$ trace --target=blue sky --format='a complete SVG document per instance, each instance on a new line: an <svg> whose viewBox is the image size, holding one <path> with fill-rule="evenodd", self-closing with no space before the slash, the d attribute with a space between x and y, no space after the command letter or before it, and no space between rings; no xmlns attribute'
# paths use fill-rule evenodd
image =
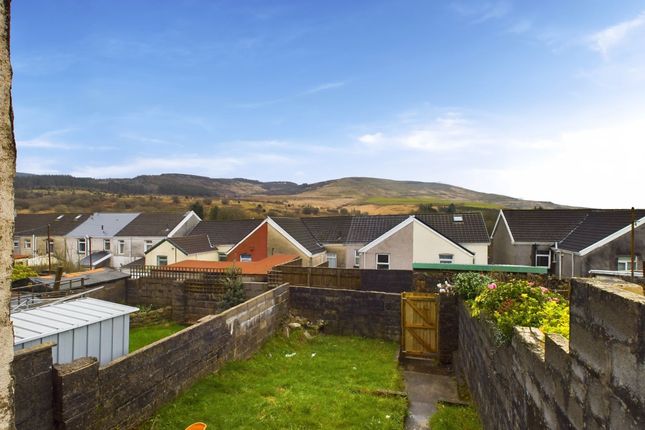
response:
<svg viewBox="0 0 645 430"><path fill-rule="evenodd" d="M645 5L640 1L609 2L602 0L554 1L267 1L47 1L25 0L12 3L12 60L14 68L14 108L19 171L101 177L120 177L175 172L209 176L311 182L347 176L367 176L448 183L478 190L566 204L605 207L645 206L641 183L645 162Z"/></svg>

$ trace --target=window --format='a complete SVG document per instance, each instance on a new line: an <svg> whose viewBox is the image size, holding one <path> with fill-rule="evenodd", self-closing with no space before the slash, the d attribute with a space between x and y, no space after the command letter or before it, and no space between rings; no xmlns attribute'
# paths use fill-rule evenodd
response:
<svg viewBox="0 0 645 430"><path fill-rule="evenodd" d="M453 262L454 255L452 254L439 254L439 263L444 264L452 264Z"/></svg>
<svg viewBox="0 0 645 430"><path fill-rule="evenodd" d="M165 266L168 264L168 260L167 256L163 255L158 255L157 258L157 266Z"/></svg>
<svg viewBox="0 0 645 430"><path fill-rule="evenodd" d="M125 240L119 240L118 243L118 251L117 249L118 254L125 254Z"/></svg>
<svg viewBox="0 0 645 430"><path fill-rule="evenodd" d="M50 253L54 253L54 241L55 240L51 239L49 241L49 248L48 252Z"/></svg>
<svg viewBox="0 0 645 430"><path fill-rule="evenodd" d="M226 261L227 257L227 254L224 252L218 252L218 261Z"/></svg>
<svg viewBox="0 0 645 430"><path fill-rule="evenodd" d="M327 253L327 257L328 267L331 268L336 268L337 266L337 257L336 253Z"/></svg>
<svg viewBox="0 0 645 430"><path fill-rule="evenodd" d="M355 268L359 268L360 266L360 254L358 249L354 251L354 266Z"/></svg>
<svg viewBox="0 0 645 430"><path fill-rule="evenodd" d="M15 240L14 239L13 244L14 249L18 249L19 247L19 240Z"/></svg>
<svg viewBox="0 0 645 430"><path fill-rule="evenodd" d="M388 254L377 254L376 257L376 268L379 269L388 270L390 267L390 255Z"/></svg>
<svg viewBox="0 0 645 430"><path fill-rule="evenodd" d="M538 251L540 250L536 251L535 260L535 266L542 267L550 267L551 260L550 251Z"/></svg>
<svg viewBox="0 0 645 430"><path fill-rule="evenodd" d="M617 268L618 271L631 271L631 257L629 256L620 256L622 257L618 257L618 261ZM634 269L636 270L638 265L638 260L637 256L634 256L634 261L635 265Z"/></svg>
<svg viewBox="0 0 645 430"><path fill-rule="evenodd" d="M78 239L78 245L77 243L78 253L81 254L85 254L86 252L86 239L82 238Z"/></svg>
<svg viewBox="0 0 645 430"><path fill-rule="evenodd" d="M110 239L104 239L103 243L103 247L104 251L110 251L111 246L111 242Z"/></svg>
<svg viewBox="0 0 645 430"><path fill-rule="evenodd" d="M251 262L252 260L252 255L247 253L245 253L240 255L240 262Z"/></svg>
<svg viewBox="0 0 645 430"><path fill-rule="evenodd" d="M153 247L153 241L151 240L145 240L144 245L144 252L146 252Z"/></svg>
<svg viewBox="0 0 645 430"><path fill-rule="evenodd" d="M31 239L24 239L24 248L27 249L31 249L32 245Z"/></svg>

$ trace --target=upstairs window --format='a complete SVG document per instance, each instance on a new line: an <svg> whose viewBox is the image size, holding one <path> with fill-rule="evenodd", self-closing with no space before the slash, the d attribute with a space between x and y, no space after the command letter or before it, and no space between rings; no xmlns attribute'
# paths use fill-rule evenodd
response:
<svg viewBox="0 0 645 430"><path fill-rule="evenodd" d="M15 240L14 239L13 244L14 249L18 249L19 247L19 240Z"/></svg>
<svg viewBox="0 0 645 430"><path fill-rule="evenodd" d="M632 270L631 261L631 257L629 256L620 256L619 258L618 256L617 270L620 271L630 271ZM638 257L634 255L634 263L635 265L634 270L636 270L638 266Z"/></svg>
<svg viewBox="0 0 645 430"><path fill-rule="evenodd" d="M157 258L157 266L166 266L168 263L168 257L164 255L158 255Z"/></svg>
<svg viewBox="0 0 645 430"><path fill-rule="evenodd" d="M85 254L86 252L87 246L86 239L84 238L79 238L78 241L77 246L79 255L80 254Z"/></svg>
<svg viewBox="0 0 645 430"><path fill-rule="evenodd" d="M240 262L251 262L252 260L252 255L247 253L245 253L240 255Z"/></svg>
<svg viewBox="0 0 645 430"><path fill-rule="evenodd" d="M125 240L119 240L118 243L118 251L117 249L118 254L125 254Z"/></svg>
<svg viewBox="0 0 645 430"><path fill-rule="evenodd" d="M24 239L24 248L27 249L31 249L32 247L32 243L31 239Z"/></svg>
<svg viewBox="0 0 645 430"><path fill-rule="evenodd" d="M388 254L377 254L376 257L376 268L382 270L388 270L390 267L390 255Z"/></svg>
<svg viewBox="0 0 645 430"><path fill-rule="evenodd" d="M144 252L146 252L153 247L153 241L151 240L145 240L144 245Z"/></svg>
<svg viewBox="0 0 645 430"><path fill-rule="evenodd" d="M336 253L327 253L327 257L328 267L331 268L336 268L337 266L337 257Z"/></svg>
<svg viewBox="0 0 645 430"><path fill-rule="evenodd" d="M104 239L103 243L103 247L104 251L110 251L111 247L111 243L110 239Z"/></svg>
<svg viewBox="0 0 645 430"><path fill-rule="evenodd" d="M454 255L452 254L439 254L439 263L445 264L449 264L453 263Z"/></svg>
<svg viewBox="0 0 645 430"><path fill-rule="evenodd" d="M535 260L535 266L542 267L550 267L551 259L550 251L536 251Z"/></svg>
<svg viewBox="0 0 645 430"><path fill-rule="evenodd" d="M359 250L355 250L354 253L354 268L359 268L360 266L360 255Z"/></svg>
<svg viewBox="0 0 645 430"><path fill-rule="evenodd" d="M55 249L54 248L54 241L53 239L49 239L49 247L48 252L50 253L54 253Z"/></svg>

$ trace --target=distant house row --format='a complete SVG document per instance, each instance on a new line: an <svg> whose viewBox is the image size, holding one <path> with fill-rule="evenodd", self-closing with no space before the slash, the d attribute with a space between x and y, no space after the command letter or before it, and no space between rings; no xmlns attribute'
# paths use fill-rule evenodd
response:
<svg viewBox="0 0 645 430"><path fill-rule="evenodd" d="M47 254L47 232L48 228L52 253L69 261L92 267L107 265L117 268L131 264L166 265L188 260L215 261L258 261L277 254L299 256L304 266L326 265L330 267L376 269L412 269L412 262L478 264L487 264L489 239L481 213L368 216L343 216L304 218L267 217L263 220L203 221L192 212L182 214L152 213L35 214L19 214L16 218L14 245L14 255L34 256Z"/></svg>
<svg viewBox="0 0 645 430"><path fill-rule="evenodd" d="M622 272L630 272L632 263L632 216L634 221L634 270L642 271L645 246L645 210L610 210L588 209L559 209L555 210L501 210L492 233L490 255L492 264L506 264L539 266L546 267L551 274L561 277L587 276L591 271Z"/></svg>

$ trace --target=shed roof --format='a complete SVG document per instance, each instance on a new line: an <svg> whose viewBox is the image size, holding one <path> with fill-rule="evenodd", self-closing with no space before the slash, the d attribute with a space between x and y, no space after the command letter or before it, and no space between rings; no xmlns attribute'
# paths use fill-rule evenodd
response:
<svg viewBox="0 0 645 430"><path fill-rule="evenodd" d="M68 234L70 237L83 237L87 236L92 237L113 237L121 230L138 216L140 213L114 213L98 212L93 214L84 222Z"/></svg>
<svg viewBox="0 0 645 430"><path fill-rule="evenodd" d="M135 312L138 308L91 298L82 298L75 300L36 308L15 313L10 316L14 329L14 345L20 344L95 323Z"/></svg>
<svg viewBox="0 0 645 430"><path fill-rule="evenodd" d="M246 219L243 220L209 221L202 221L191 231L190 235L200 235L207 234L214 245L231 245L236 244L246 237L252 231L264 221L260 219Z"/></svg>
<svg viewBox="0 0 645 430"><path fill-rule="evenodd" d="M140 213L135 219L120 230L115 236L155 236L166 237L189 213Z"/></svg>
<svg viewBox="0 0 645 430"><path fill-rule="evenodd" d="M47 226L50 225L50 235L55 236L61 236L65 235L82 224L86 220L91 216L87 213L46 213L44 214L17 214L15 218L15 236L36 235L38 236L47 234Z"/></svg>
<svg viewBox="0 0 645 430"><path fill-rule="evenodd" d="M266 275L273 267L294 261L299 258L297 255L274 254L262 260L246 262L232 261L212 261L186 260L176 263L168 265L168 267L179 269L225 269L233 267L239 268L243 275Z"/></svg>

